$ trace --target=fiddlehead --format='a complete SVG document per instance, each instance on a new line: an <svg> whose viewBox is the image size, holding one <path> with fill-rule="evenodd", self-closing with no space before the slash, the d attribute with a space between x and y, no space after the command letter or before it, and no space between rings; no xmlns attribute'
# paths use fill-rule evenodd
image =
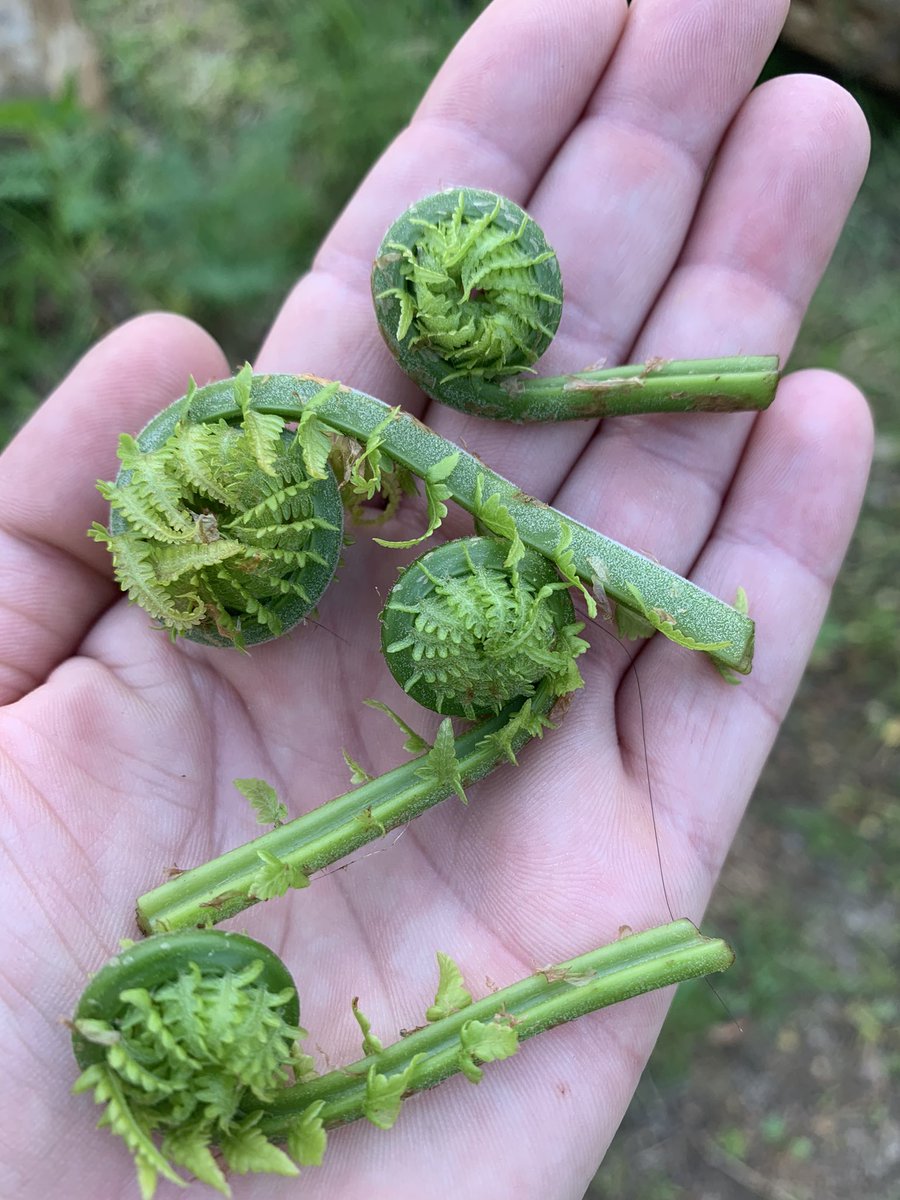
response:
<svg viewBox="0 0 900 1200"><path fill-rule="evenodd" d="M94 976L81 998L72 1024L74 1054L83 1071L73 1090L93 1092L96 1102L106 1105L101 1122L122 1138L134 1156L143 1196L153 1196L158 1176L183 1184L173 1165L181 1165L215 1189L229 1195L228 1185L210 1149L215 1146L234 1170L264 1170L296 1175L294 1164L263 1136L244 1110L248 1101L269 1104L306 1064L296 1045L305 1032L298 1027L299 1007L294 983L282 962L266 947L240 935L216 931L153 939L127 946Z"/></svg>
<svg viewBox="0 0 900 1200"><path fill-rule="evenodd" d="M294 438L305 463L323 464L335 439L350 439L358 449L349 475L362 495L368 487L374 495L385 472L401 472L420 481L426 494L429 516L426 534L436 531L450 499L474 516L480 526L510 541L516 538L554 563L562 578L587 592L599 581L607 598L681 645L706 652L724 669L747 674L752 664L753 622L746 616L666 568L528 496L459 447L435 434L415 419L362 392L309 376L275 375L247 377L240 376L198 388L156 416L135 440L142 453L165 448L178 427L240 423L245 412L274 417L298 428ZM247 629L259 623L257 614L233 617L249 645ZM110 534L101 529L97 534L115 550L119 517L113 512ZM313 534L333 538L331 553L336 559L339 534L324 527ZM218 631L201 623L197 630L209 641L218 640ZM271 629L263 625L259 636L271 636ZM338 520L326 516L325 524L338 526ZM304 581L304 589L312 599L313 588ZM317 567L315 557L308 555L307 565ZM141 603L140 589L133 589L132 596ZM152 602L147 610L157 616Z"/></svg>
<svg viewBox="0 0 900 1200"><path fill-rule="evenodd" d="M654 411L729 411L764 408L772 401L778 377L778 359L770 356L678 361L655 360L639 365L576 372L556 378L530 378L534 365L551 341L561 317L563 292L558 260L538 225L514 202L482 189L458 188L430 195L411 206L388 230L377 253L372 271L372 293L381 334L404 371L432 398L469 413L510 421L551 421Z"/></svg>
<svg viewBox="0 0 900 1200"><path fill-rule="evenodd" d="M108 545L122 589L174 636L182 635L207 644L243 647L280 635L303 619L315 606L335 571L342 542L343 512L335 477L323 456L317 459L306 450L298 434L287 433L281 416L261 413L250 406L250 369L235 378L232 391L239 411L235 418L207 423L191 422L189 415L194 388L169 412L174 421L152 426L137 439L122 434L119 444L120 472L116 482L97 485L111 507L110 527L94 526L90 535Z"/></svg>
<svg viewBox="0 0 900 1200"><path fill-rule="evenodd" d="M562 311L562 283L555 253L548 245L540 228L514 202L486 191L467 189L440 193L414 205L391 226L378 253L373 274L374 303L383 329L394 331L389 343L404 370L428 391L438 380L443 388L456 380L482 380L490 384L530 369L551 342ZM467 387L461 383L451 394L464 395Z"/></svg>
<svg viewBox="0 0 900 1200"><path fill-rule="evenodd" d="M561 580L552 563L537 552L484 536L450 542L426 553L405 569L389 595L382 614L382 649L391 672L407 693L426 708L471 719L495 713L516 697L529 696L542 679L554 697L568 694L583 685L575 660L588 646L578 635L584 626L576 621L568 584Z"/></svg>
<svg viewBox="0 0 900 1200"><path fill-rule="evenodd" d="M475 1001L452 960L439 953L440 983L422 1027L383 1048L354 1001L354 1014L363 1032L363 1059L320 1076L296 1043L307 1034L297 1024L299 1009L296 988L284 964L265 947L243 936L212 931L160 936L126 947L89 982L72 1021L73 1047L82 1072L73 1090L92 1093L104 1110L100 1123L122 1138L133 1156L143 1199L152 1199L159 1177L184 1186L178 1166L226 1196L232 1192L213 1150L233 1172L298 1175L298 1168L322 1163L329 1128L364 1118L384 1130L396 1122L404 1099L460 1072L473 1083L481 1082L484 1064L511 1057L522 1041L552 1027L633 996L729 967L734 955L723 941L702 937L689 921L678 921L616 942L540 972Z"/></svg>

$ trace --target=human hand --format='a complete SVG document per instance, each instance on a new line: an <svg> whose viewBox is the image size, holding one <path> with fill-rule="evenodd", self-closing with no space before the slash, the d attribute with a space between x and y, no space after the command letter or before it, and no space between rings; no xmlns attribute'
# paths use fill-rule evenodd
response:
<svg viewBox="0 0 900 1200"><path fill-rule="evenodd" d="M870 448L869 418L857 391L836 376L808 371L785 379L774 407L758 417L704 415L511 430L428 406L390 363L371 317L367 270L384 228L408 202L442 185L488 186L526 204L558 251L568 294L563 324L542 371L660 356L787 352L866 165L866 130L855 104L835 86L811 77L776 80L746 97L779 29L784 3L661 1L543 3L495 3L447 62L412 123L374 168L281 312L255 364L258 371L313 371L401 404L529 491L728 598L744 585L758 629L754 674L730 691L702 659L654 638L637 656L663 868L674 913L698 919L810 649L859 504ZM244 656L168 641L114 593L107 556L83 534L104 511L92 483L114 471L115 439L183 392L189 373L201 381L230 373L209 337L181 318L154 315L124 325L88 354L4 455L1 485L4 538L0 640L4 816L3 995L8 1008L2 1195L78 1197L136 1196L132 1164L121 1146L95 1131L92 1105L67 1093L75 1074L60 1017L69 1014L86 978L130 932L133 896L159 882L167 867L204 861L255 832L230 780L255 774L271 780L296 813L346 789L342 746L377 771L397 761L397 746L360 700L392 689L377 651L377 614L396 560L361 537L320 607L320 624ZM474 790L468 811L450 802L419 819L396 843L239 922L278 949L298 979L305 1025L334 1064L359 1054L348 1001L356 994L382 1037L416 1021L434 987L434 949L453 954L475 992L486 976L500 984L612 938L621 924L641 928L667 919L647 794L639 701L624 653L599 634L581 664L586 683L557 732ZM473 1089L459 1079L408 1106L391 1134L359 1125L336 1134L324 1166L296 1181L241 1180L242 1196L358 1196L579 1197L620 1119L657 1032L665 1000L649 997L545 1035ZM397 526L418 534L422 519L407 510Z"/></svg>

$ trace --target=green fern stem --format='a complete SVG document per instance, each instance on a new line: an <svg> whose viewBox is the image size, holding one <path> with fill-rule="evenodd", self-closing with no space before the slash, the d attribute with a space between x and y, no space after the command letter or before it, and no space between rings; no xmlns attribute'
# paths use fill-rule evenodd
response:
<svg viewBox="0 0 900 1200"><path fill-rule="evenodd" d="M627 935L612 944L545 969L416 1030L379 1052L338 1070L284 1090L267 1106L259 1127L271 1138L282 1136L296 1116L314 1103L325 1102L319 1114L326 1127L346 1124L366 1115L366 1084L372 1070L389 1077L410 1073L404 1095L433 1087L461 1070L460 1036L468 1022L489 1023L499 1021L512 1027L519 1042L569 1021L636 996L728 968L735 958L726 942L701 935L692 922L684 919L640 933Z"/></svg>
<svg viewBox="0 0 900 1200"><path fill-rule="evenodd" d="M403 370L434 400L482 417L519 422L541 422L658 412L761 410L772 403L779 376L779 361L773 356L674 361L652 360L644 364L577 372L553 378L533 377L533 365L549 346L561 316L563 292L558 262L538 225L510 200L479 189L452 189L426 197L404 212L386 233L373 265L372 289L377 319L384 339Z"/></svg>
<svg viewBox="0 0 900 1200"><path fill-rule="evenodd" d="M443 496L456 502L492 531L508 537L514 531L525 547L536 550L558 566L564 578L589 590L599 580L607 597L680 644L707 652L718 665L745 675L751 669L754 626L747 616L659 564L593 530L524 493L462 449L433 432L415 418L357 390L309 376L261 375L250 380L249 410L278 416L288 423L300 422L306 410L313 407L316 421L334 433L348 436L363 446L373 437L390 461L428 483L430 474L439 476ZM164 446L181 420L199 424L240 419L241 407L235 396L235 380L223 380L195 390L188 405L179 400L150 421L137 439L141 449L148 452ZM493 520L499 507L507 511L512 523L510 530Z"/></svg>
<svg viewBox="0 0 900 1200"><path fill-rule="evenodd" d="M452 750L435 767L431 750L220 857L186 871L138 898L136 908L138 925L145 934L218 924L268 897L259 886L262 865L281 864L283 887L271 893L308 885L310 875L325 868L411 820L452 794L464 796L464 787L488 774L504 761L514 762L517 751L532 737L541 735L557 693L548 683L538 685L533 696L515 702L452 741Z"/></svg>

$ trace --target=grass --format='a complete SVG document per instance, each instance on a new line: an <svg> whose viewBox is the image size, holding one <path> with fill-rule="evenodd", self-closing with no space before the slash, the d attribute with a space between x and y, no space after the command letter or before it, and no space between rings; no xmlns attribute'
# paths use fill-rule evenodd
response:
<svg viewBox="0 0 900 1200"><path fill-rule="evenodd" d="M895 104L857 89L874 127L874 164L806 322L791 364L829 366L857 380L870 397L878 425L876 460L863 514L807 677L726 869L709 921L739 948L739 965L720 982L721 1000L700 985L682 991L628 1119L589 1195L607 1200L659 1200L829 1197L855 1189L849 1165L864 1152L875 1175L868 1195L900 1196L880 1131L890 1128L900 1062L895 970L900 940L894 915L900 894L900 814L896 785L900 755L900 585L897 574L900 521L900 422L894 398L900 365L900 129ZM85 113L72 96L0 104L0 308L10 316L0 335L0 443L93 339L129 314L154 305L190 314L213 331L234 363L250 354L283 295L368 165L403 123L446 51L484 4L459 0L329 0L313 6L279 0L212 3L208 0L84 0L79 8L104 57L111 103L105 113ZM770 74L810 64L781 50L770 63Z"/></svg>

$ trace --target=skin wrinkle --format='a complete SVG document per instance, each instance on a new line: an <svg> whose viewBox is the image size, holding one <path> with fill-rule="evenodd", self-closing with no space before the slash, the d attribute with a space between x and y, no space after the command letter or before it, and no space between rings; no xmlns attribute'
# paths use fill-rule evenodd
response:
<svg viewBox="0 0 900 1200"><path fill-rule="evenodd" d="M32 667L31 638L20 632L7 651L9 658L0 664L0 670L10 675L9 683L0 689L0 701L5 705L18 700L43 682L43 676ZM15 546L17 542L27 554L38 557L37 567L29 567L33 581L46 570L48 575L65 568L59 560L68 560L69 567L80 575L93 577L89 583L86 577L78 580L93 589L97 583L97 570L92 565L84 563L49 543L26 537L19 539L13 534L9 534L9 540ZM10 597L4 596L0 601L0 610L19 615L32 629L40 632L44 642L52 647L54 660L59 660L66 652L67 640L59 629L56 615L35 606L33 601L27 604L17 603ZM111 603L119 593L106 572L102 587L108 590ZM23 654L27 656L28 666L21 665L13 659ZM13 555L15 550L9 545L0 554ZM72 600L77 589L70 586L69 595ZM45 559L57 560L52 563L45 563ZM17 686L16 677L22 681Z"/></svg>
<svg viewBox="0 0 900 1200"><path fill-rule="evenodd" d="M533 805L527 810L517 807L521 829L517 844L502 831L507 806L501 804L500 809L474 810L465 834L461 830L446 831L453 851L452 860L444 850L443 866L434 866L449 883L452 864L459 862L461 868L452 872L456 882L452 886L458 897L465 896L465 903L476 915L483 910L493 914L490 919L496 931L518 929L531 941L535 936L546 939L546 935L533 927L541 914L545 917L554 910L546 901L541 913L530 905L526 908L519 905L533 899L532 893L544 894L547 878L559 879L560 865L571 859L571 845L561 845L556 862L548 862L546 845L540 870L530 854L522 854L521 844L528 841L530 824L539 825L539 814ZM566 885L559 901L567 906L566 894L597 895L597 887L591 888L595 864L600 861L599 847L608 847L613 838L601 836L599 827L590 840L595 851L586 856L579 873L566 872ZM491 858L502 858L516 883L495 888L490 873ZM636 844L623 828L622 803L616 805L620 815L603 819L602 828L612 828L615 836L633 848ZM566 958L572 946L571 934L564 939L564 948L552 955L556 958ZM498 843L492 853L484 848L492 839ZM420 826L417 840L426 838L426 827ZM541 787L539 779L535 785L535 795L540 794ZM592 928L590 936L596 938L598 932ZM482 918L482 925L488 926L487 918Z"/></svg>
<svg viewBox="0 0 900 1200"><path fill-rule="evenodd" d="M461 146L460 162L465 163L472 161L471 150L477 151L477 157L474 161L489 163L491 180L499 175L513 182L504 183L505 195L515 200L528 194L528 179L531 172L523 167L518 153L460 119L434 114L416 114L410 127L411 135L427 135L430 128L434 129L438 135L435 140L441 143L448 134L459 139ZM465 171L465 187L479 187L478 178ZM457 185L452 178L447 178L438 187L453 187ZM404 210L398 209L397 216Z"/></svg>
<svg viewBox="0 0 900 1200"><path fill-rule="evenodd" d="M275 734L268 723L269 713L259 717L254 714L251 724L255 737L253 742L259 742L263 732L273 755L278 750L288 753L295 752L297 743L292 734ZM217 701L241 711L245 707L244 689L240 688L228 674L218 672L214 665L210 664L210 672L213 678L221 682L224 687L216 689ZM316 766L326 772L335 766L327 751L321 749L321 743L315 743L313 747L305 752L305 763L307 767ZM292 786L285 777L283 768L279 767L276 758L272 757L269 777L285 787L285 796L292 796ZM226 793L233 791L230 778L222 776L221 783ZM228 721L222 720L221 724L226 725ZM248 694L254 689L246 688Z"/></svg>
<svg viewBox="0 0 900 1200"><path fill-rule="evenodd" d="M403 958L408 930L401 925L381 919L380 910L370 907L366 912L367 888L357 889L352 875L343 876L333 881L344 903L350 910L383 988L383 997L379 1009L375 998L369 989L362 1005L363 1011L374 1020L373 1014L379 1012L378 1023L383 1034L390 1026L392 1038L398 1037L400 1027L412 1027L420 1023L424 1008L434 991L436 981L434 952L430 945L427 955L416 953L412 976L416 981L415 1000L410 1004L410 976L404 972L398 961ZM414 853L424 869L431 875L436 874L416 843L412 842L402 853ZM423 894L433 895L431 878L422 882ZM455 925L461 924L455 912L449 920ZM413 872L418 880L419 866ZM410 835L408 826L403 841ZM361 859L351 860L358 864Z"/></svg>
<svg viewBox="0 0 900 1200"><path fill-rule="evenodd" d="M45 898L43 888L34 886L34 878L10 854L7 867L12 870L19 882L18 894L31 896L35 905L46 919L46 926L53 931L53 935L61 943L80 970L87 972L83 954L79 953L77 942L68 937L57 926L58 909ZM86 906L77 901L78 890L70 886L65 888L65 899L77 916L81 927L89 928L92 908L92 896L102 893L101 881L95 868L85 861L89 877L96 880L96 887L85 893ZM86 853L73 838L69 829L60 818L56 818L55 823L60 832L64 834L70 850L75 850L77 859L86 860ZM46 1021L51 1021L57 1014L50 1016L36 1003L33 1008ZM29 944L29 948L34 954L34 947ZM46 999L46 994L41 991L41 996Z"/></svg>
<svg viewBox="0 0 900 1200"><path fill-rule="evenodd" d="M84 569L99 581L110 583L108 559L95 555L90 541L85 537L85 548L90 551L90 556L82 557L74 552L69 541L57 543L44 536L36 536L27 529L19 529L0 518L0 534L8 538L13 545L18 546L27 551L46 557L56 555L80 570ZM101 501L98 507L103 506Z"/></svg>
<svg viewBox="0 0 900 1200"><path fill-rule="evenodd" d="M674 267L666 290L677 296L681 292L700 296L709 291L726 295L736 286L746 282L752 286L745 302L748 311L755 311L753 292L758 292L761 300L760 310L767 313L772 310L772 301L786 312L786 318L779 322L780 336L777 348L784 363L792 347L801 321L802 307L809 300L793 297L760 274L740 266L686 259ZM748 348L746 342L736 347L734 353L741 353ZM648 340L642 330L636 345ZM722 287L709 288L711 282Z"/></svg>
<svg viewBox="0 0 900 1200"><path fill-rule="evenodd" d="M757 687L755 680L759 677L752 675L738 684L739 692L736 699L740 702L748 698L766 718L767 727L772 741L786 714L789 703L776 709L766 701L766 685ZM637 692L630 674L620 679L616 693L617 699L616 707L617 713L628 705L637 703ZM657 786L656 780L664 781L668 780L668 774L657 767L651 777L654 783L653 795L655 807L659 812L671 807L665 799L666 793ZM656 727L667 727L668 715L673 708L673 702L665 704L665 714L662 720L656 722ZM658 651L661 647L657 635L645 641L642 648L648 650L655 644ZM642 687L649 693L652 688L652 680L642 676ZM632 761L641 767L641 756L632 750ZM650 748L651 744L648 724L648 752L653 770L654 765ZM651 663L646 669L647 673L652 672L658 664ZM676 653L672 647L662 647L669 653ZM701 663L700 668L708 670L707 664ZM627 726L627 719L616 717ZM667 788L671 789L672 783L667 783ZM637 777L632 773L633 780Z"/></svg>
<svg viewBox="0 0 900 1200"><path fill-rule="evenodd" d="M0 696L3 704L10 703L34 690L42 681L39 676L22 668L5 662L0 665Z"/></svg>
<svg viewBox="0 0 900 1200"><path fill-rule="evenodd" d="M217 669L215 660L203 658L199 653L184 655L179 661L187 667L180 673L194 700L193 708L203 712L208 706L208 695L211 690L220 702L243 712L254 735L254 742L265 754L265 767L262 778L274 779L281 796L289 794L289 787L266 745L262 728L244 696L231 680ZM215 740L219 722L214 719L208 723L213 731L213 743L207 754L207 776L211 777L220 758ZM203 810L217 811L214 790L208 790L206 795L199 803L183 806L184 810L194 812L197 818ZM230 832L221 827L217 836L215 853L221 853L231 848ZM231 780L221 780L222 790L227 793ZM187 832L185 843L193 835L196 820ZM231 814L224 813L223 822ZM232 784L231 791L237 796Z"/></svg>
<svg viewBox="0 0 900 1200"><path fill-rule="evenodd" d="M145 690L158 689L164 694L172 689L173 681L158 677L149 679L145 686L137 686L125 679L125 669L114 665L101 656L88 653L81 653L71 657L54 670L47 682L54 681L69 689L69 700L79 706L88 702L96 694L100 694L110 680L124 702L132 702L135 708L149 717L157 711L157 705L148 703L140 693ZM146 664L132 663L132 669L138 670ZM43 731L34 726L34 731L39 736ZM130 757L130 750L125 749L120 752ZM28 707L25 711L27 720ZM87 772L87 768L79 768Z"/></svg>
<svg viewBox="0 0 900 1200"><path fill-rule="evenodd" d="M792 564L801 568L811 581L818 585L817 590L823 598L830 593L835 577L833 572L824 568L817 568L811 560L807 560L803 555L781 543L772 530L758 529L757 537L751 538L730 529L726 524L716 530L716 539L736 548L762 550L766 556L773 550L786 557Z"/></svg>
<svg viewBox="0 0 900 1200"><path fill-rule="evenodd" d="M298 282L302 283L319 276L345 294L351 303L365 310L367 322L371 321L367 289L372 266L372 254L365 255L340 247L330 238L316 255L310 268ZM398 367L398 374L409 383Z"/></svg>
<svg viewBox="0 0 900 1200"><path fill-rule="evenodd" d="M278 769L271 752L266 747L266 739L265 732L245 696L228 681L216 673L217 680L225 686L235 707L242 712L253 736L253 740L264 754L265 766L262 777L267 780L275 779L276 789L282 797L288 793L287 782Z"/></svg>
<svg viewBox="0 0 900 1200"><path fill-rule="evenodd" d="M802 81L777 79L763 85L749 99L738 117L721 156L719 178L712 181L700 217L710 229L703 241L715 247L716 258L737 261L743 266L759 259L759 253L737 253L743 246L755 247L760 226L769 229L784 207L796 215L789 238L783 222L777 226L780 237L773 253L766 261L778 268L760 274L770 285L774 277L786 278L784 258L792 268L792 279L805 285L799 295L808 299L810 279L815 280L827 262L846 210L837 210L824 230L810 218L817 212L825 181L833 191L836 177L842 177L843 191L852 198L866 165L869 139L857 139L856 129L864 130L864 119L857 104L830 82L813 77L801 77ZM734 146L769 135L757 172L740 188L743 174L726 173L736 153ZM861 154L843 155L811 123L832 123L844 130L843 142L862 141ZM786 91L794 94L793 104L773 140L770 113L777 108L783 109ZM744 221L736 224L729 213L736 199L749 211ZM811 246L808 238L798 239L797 233L808 229L817 236ZM778 290L788 295L795 294L781 284ZM689 249L684 260L689 263L694 259ZM724 214L724 220L715 220L717 212ZM791 164L790 173L783 170L786 162Z"/></svg>
<svg viewBox="0 0 900 1200"><path fill-rule="evenodd" d="M541 60L546 66L547 84L541 76L537 84L535 109L544 112L550 102L556 101L566 86L558 81L573 66L571 50L576 38L571 36L577 27L581 6L556 3L526 6L519 0L517 4L497 5L487 19L497 26L497 32L512 32L514 38L483 38L484 52L472 54L470 68L463 77L461 88L436 87L423 104L437 108L467 108L476 120L481 113L481 80L503 70L511 58L537 44L541 45ZM614 47L616 28L624 28L625 8L620 2L616 9L609 3L595 6L590 24L582 32L603 43L603 51L592 57L595 71L600 69L600 56L607 60ZM571 74L564 77L571 82L571 99L576 102L583 94L585 84ZM460 101L466 97L466 84L475 93L473 102L467 106ZM471 41L468 35L462 39L461 47ZM514 13L516 21L513 27L509 19ZM601 29L601 19L608 28Z"/></svg>
<svg viewBox="0 0 900 1200"><path fill-rule="evenodd" d="M765 719L772 742L790 706L790 700L787 704L776 706L769 704L765 698L765 693L759 690L748 688L745 693L746 699Z"/></svg>
<svg viewBox="0 0 900 1200"><path fill-rule="evenodd" d="M716 461L709 462L697 457L696 433L693 428L695 420L707 425L710 417L719 414L693 414L676 429L672 427L665 428L666 442L671 441L672 449L656 435L652 446L641 442L641 436L654 419L651 415L630 417L625 422L617 422L607 435L611 443L620 442L637 457L647 457L674 470L690 468L691 497L696 485L707 493L706 500L717 502L734 477L733 471L726 476ZM732 421L733 414L729 414L723 420ZM679 496L679 504L684 503L684 496ZM685 455L684 449L695 454ZM654 436L659 432L653 427Z"/></svg>
<svg viewBox="0 0 900 1200"><path fill-rule="evenodd" d="M352 905L349 896L334 879L331 889L340 900L342 911L348 915L356 928L365 951L370 970L374 972L383 991L387 993L391 981L386 977L384 968L377 960L365 922L359 910ZM275 939L275 947L280 957L289 962L289 948L296 935L297 915L297 906L288 903L282 907L281 922L278 935ZM345 1057L355 1058L357 1047L350 1048L350 1027L346 1026L342 1032L340 1046L333 1046L329 1054L316 1044L316 1049L324 1060L326 1069L331 1069ZM302 976L298 966L298 987L301 1005L301 1019L303 1019L304 1003ZM335 998L331 996L325 1005L335 1011ZM321 875L313 878L313 886L325 877ZM312 1046L311 1042L304 1047L307 1053L311 1052ZM338 1002L341 1007L346 1003L342 996ZM337 1055L336 1062L331 1061Z"/></svg>
<svg viewBox="0 0 900 1200"><path fill-rule="evenodd" d="M605 102L626 111L646 113L646 124L676 122L684 110L683 126L703 132L703 123L690 103L699 97L702 114L710 110L734 113L738 103L724 104L738 90L745 93L757 77L752 65L767 57L783 25L789 5L785 0L775 3L731 4L716 0L677 2L662 0L656 4L645 1L633 3L620 50L601 84ZM637 82L658 67L662 59L668 69L658 85L662 102L656 103L654 90L640 87Z"/></svg>
<svg viewBox="0 0 900 1200"><path fill-rule="evenodd" d="M29 1056L34 1059L35 1065L39 1068L36 1074L43 1075L50 1068L56 1068L56 1049L48 1038L47 1043L37 1043L20 1031L16 1022L9 1022L4 1024L4 1053L15 1063L14 1056L10 1054L11 1046L10 1041L14 1042ZM22 1007L26 1009L44 1024L50 1023L37 1004L36 996L30 991L19 986L14 978L0 966L0 977L5 987L10 988L19 999ZM19 1087L29 1082L29 1073L26 1069L20 1072L22 1078L15 1078L16 1074L15 1069L10 1073L7 1067L4 1072L5 1080L9 1082L9 1075L13 1074L13 1082Z"/></svg>
<svg viewBox="0 0 900 1200"><path fill-rule="evenodd" d="M728 850L714 851L714 836L703 832L709 825L682 800L688 793L674 782L670 772L662 769L662 761L652 755L649 731L647 744L628 746L622 732L629 724L621 714L626 707L641 706L641 701L633 673L629 670L618 682L615 701L616 725L623 768L628 772L632 785L644 791L654 838L654 857L657 843L663 872L667 861L681 861L684 857L680 852L685 841L696 851L701 850L703 888L709 891ZM677 913L683 907L675 902L672 890L673 881L666 876L663 885ZM652 788L652 802L647 790L648 773ZM780 724L780 719L773 719L774 733ZM653 638L642 641L642 648L649 645Z"/></svg>
<svg viewBox="0 0 900 1200"><path fill-rule="evenodd" d="M601 315L596 315L596 305L588 310L576 296L566 293L564 300L564 310L558 333L552 346L541 361L539 375L553 375L551 354L555 354L560 361L568 363L568 368L559 370L559 374L573 374L586 370L615 364L616 335L604 320L605 310L601 310ZM586 353L579 359L578 352L583 349ZM549 367L545 365L545 358L551 363ZM561 346L563 353L556 353Z"/></svg>
<svg viewBox="0 0 900 1200"><path fill-rule="evenodd" d="M46 539L36 538L26 532L18 533L12 528L0 529L0 535L7 537L11 545L0 549L0 556L5 560L19 547L30 555L35 555L41 560L40 565L47 567L48 571L54 571L71 566L79 572L91 577L91 588L99 581L109 586L111 595L115 595L119 592L110 579L108 563L104 563L102 572L98 565L79 558L66 547L56 545ZM55 623L49 618L40 622L40 628L47 633L55 632ZM9 601L5 601L6 605L14 611L19 611ZM37 620L33 613L29 613L30 619Z"/></svg>
<svg viewBox="0 0 900 1200"><path fill-rule="evenodd" d="M348 882L335 879L333 885L340 893L343 903L344 910L349 916L359 936L360 943L366 947L370 967L382 996L387 998L385 1005L389 1011L396 1008L397 982L393 978L388 956L377 953L387 940L381 934L378 923L367 921L366 916L361 908L362 898L357 900L352 880Z"/></svg>
<svg viewBox="0 0 900 1200"><path fill-rule="evenodd" d="M588 111L582 119L581 125L586 131L595 125L600 131L600 142L605 142L605 132L610 129L627 135L627 139L640 145L646 142L650 149L649 158L656 159L660 157L660 151L664 151L669 161L667 165L686 168L686 181L695 195L699 195L710 161L715 155L718 144L699 147L692 147L683 138L675 134L665 134L624 114L617 115L604 104L596 109ZM726 131L723 126L723 136Z"/></svg>
<svg viewBox="0 0 900 1200"><path fill-rule="evenodd" d="M524 975L532 974L534 968L523 947L514 939L510 940L511 927L492 927L490 923L481 913L478 906L470 901L467 893L460 890L457 875L451 871L446 871L417 834L416 828L411 826L406 836L412 840L424 862L429 866L433 874L450 891L460 908L472 917L478 927L494 937L502 950L508 954L515 968Z"/></svg>
<svg viewBox="0 0 900 1200"><path fill-rule="evenodd" d="M40 818L41 824L56 824L69 840L71 852L83 861L83 865L94 874L87 853L65 824L41 789L37 786L25 766L14 759L11 751L3 752L4 767L25 782L20 791L27 794L28 800L24 807L20 804L6 799L6 788L0 794L0 804L18 826L16 819L20 814L35 812ZM27 726L38 744L44 740L43 731L32 726ZM5 714L5 719L13 722L17 719L24 725L29 724L17 714ZM9 796L18 795L20 790L9 788ZM6 848L0 841L0 848Z"/></svg>
<svg viewBox="0 0 900 1200"><path fill-rule="evenodd" d="M154 793L163 795L166 807L176 813L189 816L190 820L186 828L180 827L180 848L185 851L194 838L199 825L200 817L204 810L213 807L213 798L211 794L200 805L183 798L178 784L183 777L160 763L154 763L148 780L152 783ZM123 682L114 668L98 657L87 656L81 661L113 677L130 700L135 702L137 707L149 715L154 711L154 706L147 704L134 687ZM137 769L124 774L139 780L143 775L143 769L152 765L141 758L122 750L123 761L131 761ZM76 767L79 774L92 780L102 792L105 785L102 779L91 774L87 767L80 763ZM163 775L176 782L176 787L169 789L162 788L157 777L161 769ZM121 802L129 802L133 794L121 787L117 791ZM205 853L210 851L209 837L204 842ZM66 662L65 667L78 661L73 659ZM148 687L161 686L157 683L149 683Z"/></svg>
<svg viewBox="0 0 900 1200"><path fill-rule="evenodd" d="M83 847L76 836L58 813L49 813L51 820L67 837L71 847L77 854L95 885L96 890L100 891L106 868L100 870L91 863L88 849ZM191 814L192 820L183 840L188 841L197 823L195 809L180 800L177 788L171 793L167 793L165 797L166 806L176 811ZM83 779L90 780L102 793L108 785L100 778L92 774L87 768L80 764L72 764L73 774L77 775L79 782L78 791L84 791ZM119 805L130 802L132 798L131 793L120 788L113 790L113 800L117 799ZM90 926L89 913L80 912L86 928ZM44 802L45 808L49 812L49 803L42 793L38 793ZM135 762L145 765L138 758ZM134 777L139 778L140 774L136 772ZM68 897L70 904L75 902Z"/></svg>

